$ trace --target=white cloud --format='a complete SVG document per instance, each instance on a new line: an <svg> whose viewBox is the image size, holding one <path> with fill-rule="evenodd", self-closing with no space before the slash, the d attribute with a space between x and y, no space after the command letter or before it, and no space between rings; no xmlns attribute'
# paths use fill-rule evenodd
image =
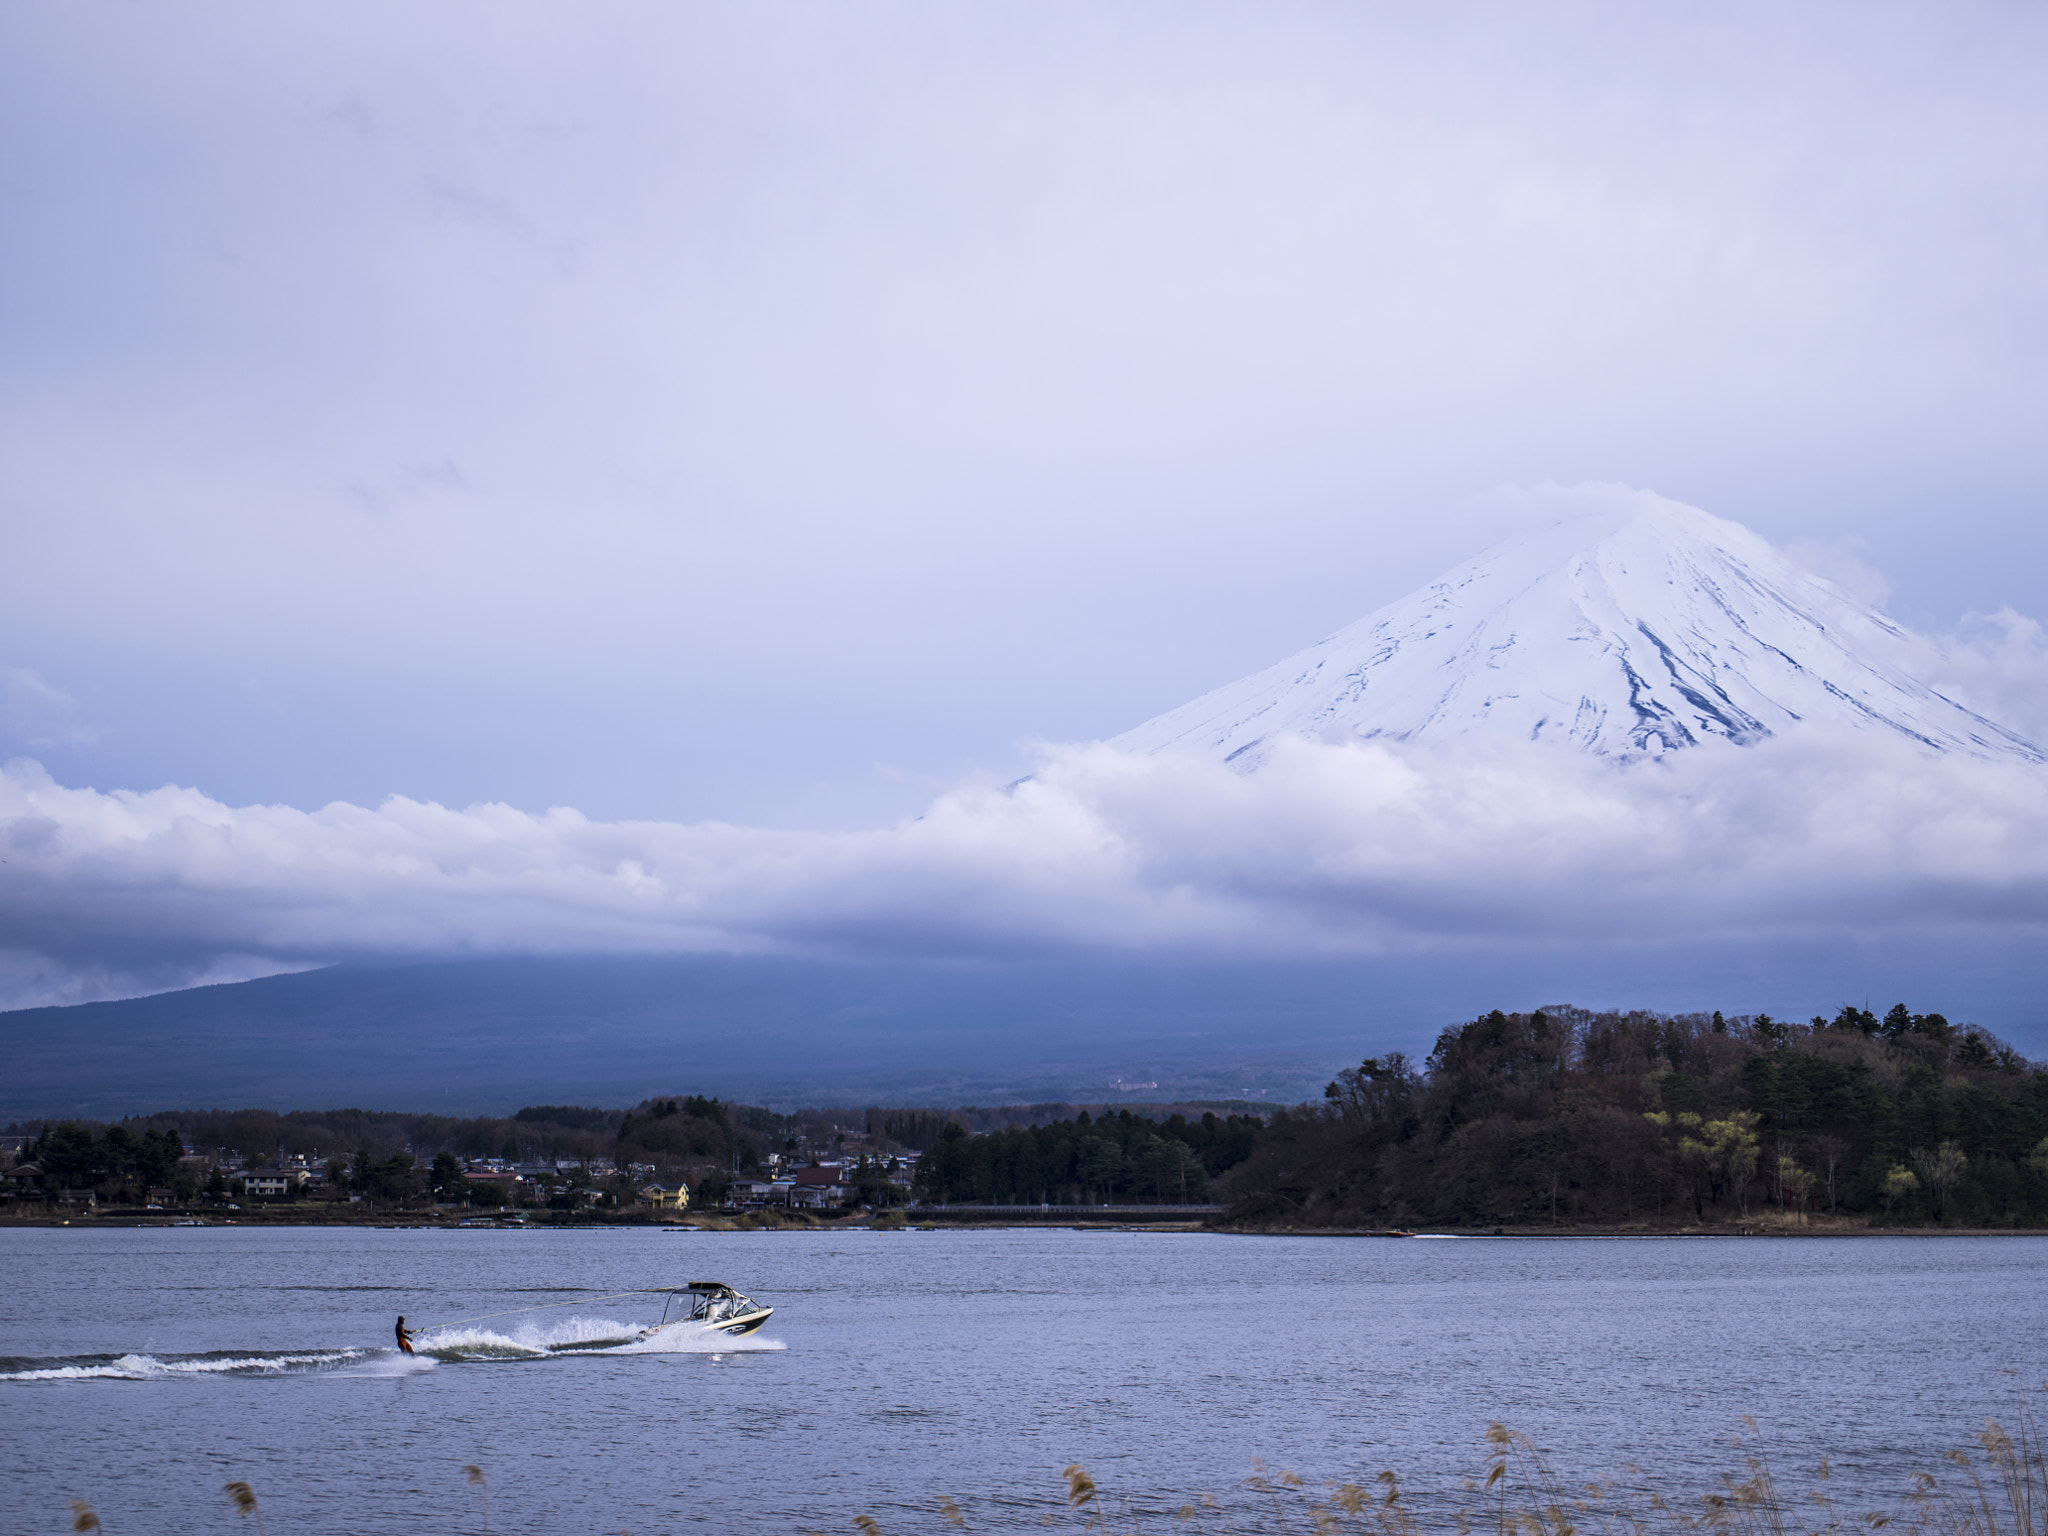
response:
<svg viewBox="0 0 2048 1536"><path fill-rule="evenodd" d="M2048 739L2048 633L2039 622L2007 608L1988 614L1969 613L1943 642L1947 665L1927 678L1928 682L1989 717L2005 723L2037 740Z"/></svg>
<svg viewBox="0 0 2048 1536"><path fill-rule="evenodd" d="M1857 536L1844 536L1828 540L1794 540L1783 551L1788 557L1834 585L1856 602L1873 609L1882 609L1892 594L1893 584L1890 578L1868 563L1868 542Z"/></svg>
<svg viewBox="0 0 2048 1536"><path fill-rule="evenodd" d="M197 959L185 958L156 963L123 964L94 961L67 961L29 951L0 947L0 1007L11 1009L75 1005L213 985L229 984L316 968L312 963L246 955L224 954Z"/></svg>
<svg viewBox="0 0 2048 1536"><path fill-rule="evenodd" d="M500 953L755 951L947 954L1128 952L1270 955L1411 953L1522 945L1610 950L1785 936L2039 930L2048 917L2048 775L2024 767L1931 757L1858 739L1805 738L1742 749L1702 749L1627 768L1542 751L1505 759L1290 742L1254 777L1183 758L1136 758L1099 746L1050 748L1037 775L1011 788L964 788L939 798L922 818L860 834L772 831L717 823L599 822L559 807L537 815L494 804L455 810L394 797L378 807L230 807L187 788L108 793L60 786L32 762L0 772L0 915L22 950L115 971L178 957L194 968L231 953L278 965L365 956Z"/></svg>

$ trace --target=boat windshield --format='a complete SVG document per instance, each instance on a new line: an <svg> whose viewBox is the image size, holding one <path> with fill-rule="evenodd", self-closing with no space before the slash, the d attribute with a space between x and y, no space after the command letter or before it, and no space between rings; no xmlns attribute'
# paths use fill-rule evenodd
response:
<svg viewBox="0 0 2048 1536"><path fill-rule="evenodd" d="M746 1299L729 1290L716 1291L694 1295L690 1318L696 1321L717 1322L753 1309Z"/></svg>

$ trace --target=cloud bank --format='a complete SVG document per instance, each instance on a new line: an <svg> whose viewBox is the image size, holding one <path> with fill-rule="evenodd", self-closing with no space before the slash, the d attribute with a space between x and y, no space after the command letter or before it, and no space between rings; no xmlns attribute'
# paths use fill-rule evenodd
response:
<svg viewBox="0 0 2048 1536"><path fill-rule="evenodd" d="M1266 957L1623 949L1967 929L2028 940L2048 926L2048 774L1811 735L1621 767L1525 747L1511 759L1290 740L1252 777L1182 757L1135 757L1098 745L1047 748L1036 774L1014 786L956 788L917 819L857 834L767 830L713 822L595 821L567 808L532 814L494 803L457 810L393 796L377 807L229 806L188 788L108 792L62 786L31 760L0 769L0 923L10 937L0 976L11 1006L75 1000L351 958L519 953L767 953L1017 957L1115 953Z"/></svg>

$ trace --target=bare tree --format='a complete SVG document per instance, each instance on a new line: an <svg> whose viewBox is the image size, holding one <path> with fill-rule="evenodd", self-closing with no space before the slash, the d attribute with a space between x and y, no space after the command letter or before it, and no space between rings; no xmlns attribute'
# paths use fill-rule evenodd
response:
<svg viewBox="0 0 2048 1536"><path fill-rule="evenodd" d="M1936 1222L1944 1220L1948 1198L1968 1161L1957 1142L1945 1139L1932 1151L1914 1151L1913 1157L1914 1166L1929 1193Z"/></svg>
<svg viewBox="0 0 2048 1536"><path fill-rule="evenodd" d="M1847 1151L1847 1144L1842 1138L1829 1134L1819 1134L1811 1139L1812 1157L1817 1165L1825 1183L1830 1214L1837 1209L1837 1170Z"/></svg>

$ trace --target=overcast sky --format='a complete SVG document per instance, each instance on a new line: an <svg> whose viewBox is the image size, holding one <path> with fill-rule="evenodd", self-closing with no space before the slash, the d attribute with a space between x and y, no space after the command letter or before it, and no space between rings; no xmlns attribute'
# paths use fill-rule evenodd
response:
<svg viewBox="0 0 2048 1536"><path fill-rule="evenodd" d="M1314 640L1472 554L1499 532L1494 487L1598 479L1646 486L1788 541L1842 542L1893 581L1892 611L1937 630L1971 609L2048 613L2044 360L2048 336L2048 13L2016 6L618 5L489 5L11 5L0 10L1 642L10 751L97 788L192 784L231 803L502 799L530 809L855 828L913 810L964 772L1012 772L1023 741L1107 735Z"/></svg>
<svg viewBox="0 0 2048 1536"><path fill-rule="evenodd" d="M187 788L214 806L504 802L524 813L858 834L1039 763L1030 744L1104 737L1315 640L1476 552L1527 514L1512 488L1602 480L1644 487L1739 521L1884 598L1894 615L1936 633L2001 607L2048 615L2048 12L2022 5L616 5L570 8L491 5L0 5L0 756L32 757L7 794ZM104 832L99 800L65 804Z"/></svg>

